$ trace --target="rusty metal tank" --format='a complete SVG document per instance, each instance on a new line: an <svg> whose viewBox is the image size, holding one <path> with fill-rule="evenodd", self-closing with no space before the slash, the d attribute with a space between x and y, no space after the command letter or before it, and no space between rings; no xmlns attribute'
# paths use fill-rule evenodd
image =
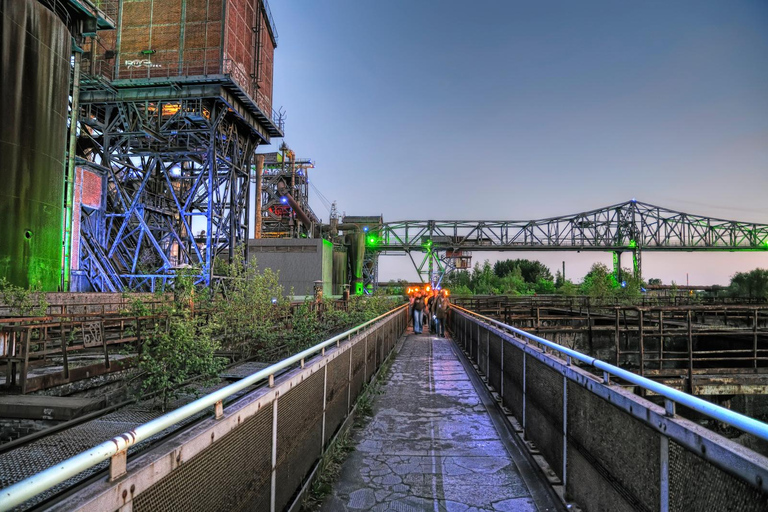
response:
<svg viewBox="0 0 768 512"><path fill-rule="evenodd" d="M333 255L333 267L332 271L333 295L342 295L344 289L344 285L348 285L347 272L348 267L347 258L347 251L340 248L334 248Z"/></svg>
<svg viewBox="0 0 768 512"><path fill-rule="evenodd" d="M21 287L40 286L44 290L57 290L60 280L62 249L62 219L71 47L71 36L66 26L57 15L35 0L0 0L0 57L2 64L0 71L0 205L0 276Z"/></svg>

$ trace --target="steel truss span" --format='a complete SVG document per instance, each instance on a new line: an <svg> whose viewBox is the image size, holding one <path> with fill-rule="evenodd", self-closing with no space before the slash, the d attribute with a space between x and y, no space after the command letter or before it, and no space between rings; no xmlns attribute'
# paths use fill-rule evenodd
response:
<svg viewBox="0 0 768 512"><path fill-rule="evenodd" d="M199 269L199 281L209 284L216 256L231 258L236 250L246 247L248 232L249 173L255 150L261 139L221 98L198 98L163 101L124 100L86 104L84 108L78 145L78 164L100 173L105 181L105 210L101 211L82 209L80 271L94 289L103 291L138 290L153 290L171 280L179 267L193 266Z"/></svg>
<svg viewBox="0 0 768 512"><path fill-rule="evenodd" d="M636 249L664 251L743 251L768 250L768 225L713 218L676 211L632 200L627 202L573 215L526 221L407 221L384 223L375 243L378 250L425 250L428 243L432 244L433 250L445 249L482 251L517 250L568 250L629 251Z"/></svg>
<svg viewBox="0 0 768 512"><path fill-rule="evenodd" d="M456 268L456 257L468 257L470 251L610 251L619 255L625 251L633 254L636 270L641 271L640 256L641 251L768 251L768 225L720 219L686 213L631 200L627 202L576 214L530 221L405 221L384 223L377 232L368 236L368 250L405 252L410 255L416 269L422 279L438 283L444 273ZM414 260L413 251L426 253Z"/></svg>

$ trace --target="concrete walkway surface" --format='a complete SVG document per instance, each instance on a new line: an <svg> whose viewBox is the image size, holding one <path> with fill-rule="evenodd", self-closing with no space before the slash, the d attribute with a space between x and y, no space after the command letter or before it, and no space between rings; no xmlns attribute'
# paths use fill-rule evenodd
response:
<svg viewBox="0 0 768 512"><path fill-rule="evenodd" d="M450 512L499 511L541 511L561 509L538 470L532 467L501 422L490 396L475 375L471 377L465 368L466 360L451 340L424 334L409 334L398 350L381 394L374 398L374 416L368 424L354 435L355 449L344 463L340 477L332 493L323 504L322 511L446 511Z"/></svg>

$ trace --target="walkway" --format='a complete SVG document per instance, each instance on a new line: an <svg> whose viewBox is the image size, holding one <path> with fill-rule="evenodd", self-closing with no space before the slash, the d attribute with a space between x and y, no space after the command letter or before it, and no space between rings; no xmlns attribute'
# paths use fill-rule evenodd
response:
<svg viewBox="0 0 768 512"><path fill-rule="evenodd" d="M369 510L378 511L540 511L560 509L549 489L515 443L482 383L465 369L466 360L451 340L426 335L409 334L396 354L388 380L375 400L373 420L355 435L356 448L343 465L341 476L321 510L329 512Z"/></svg>

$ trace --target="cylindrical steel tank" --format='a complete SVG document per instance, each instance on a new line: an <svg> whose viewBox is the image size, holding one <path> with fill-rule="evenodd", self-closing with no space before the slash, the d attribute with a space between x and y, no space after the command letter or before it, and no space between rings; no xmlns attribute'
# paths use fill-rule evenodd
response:
<svg viewBox="0 0 768 512"><path fill-rule="evenodd" d="M347 252L345 251L335 249L333 252L333 295L342 295L344 286L345 285L349 284L347 278Z"/></svg>
<svg viewBox="0 0 768 512"><path fill-rule="evenodd" d="M0 57L2 64L0 71L0 215L0 275L19 287L40 286L46 291L57 290L61 276L63 187L67 126L71 44L71 36L65 24L51 11L35 0L0 0Z"/></svg>

